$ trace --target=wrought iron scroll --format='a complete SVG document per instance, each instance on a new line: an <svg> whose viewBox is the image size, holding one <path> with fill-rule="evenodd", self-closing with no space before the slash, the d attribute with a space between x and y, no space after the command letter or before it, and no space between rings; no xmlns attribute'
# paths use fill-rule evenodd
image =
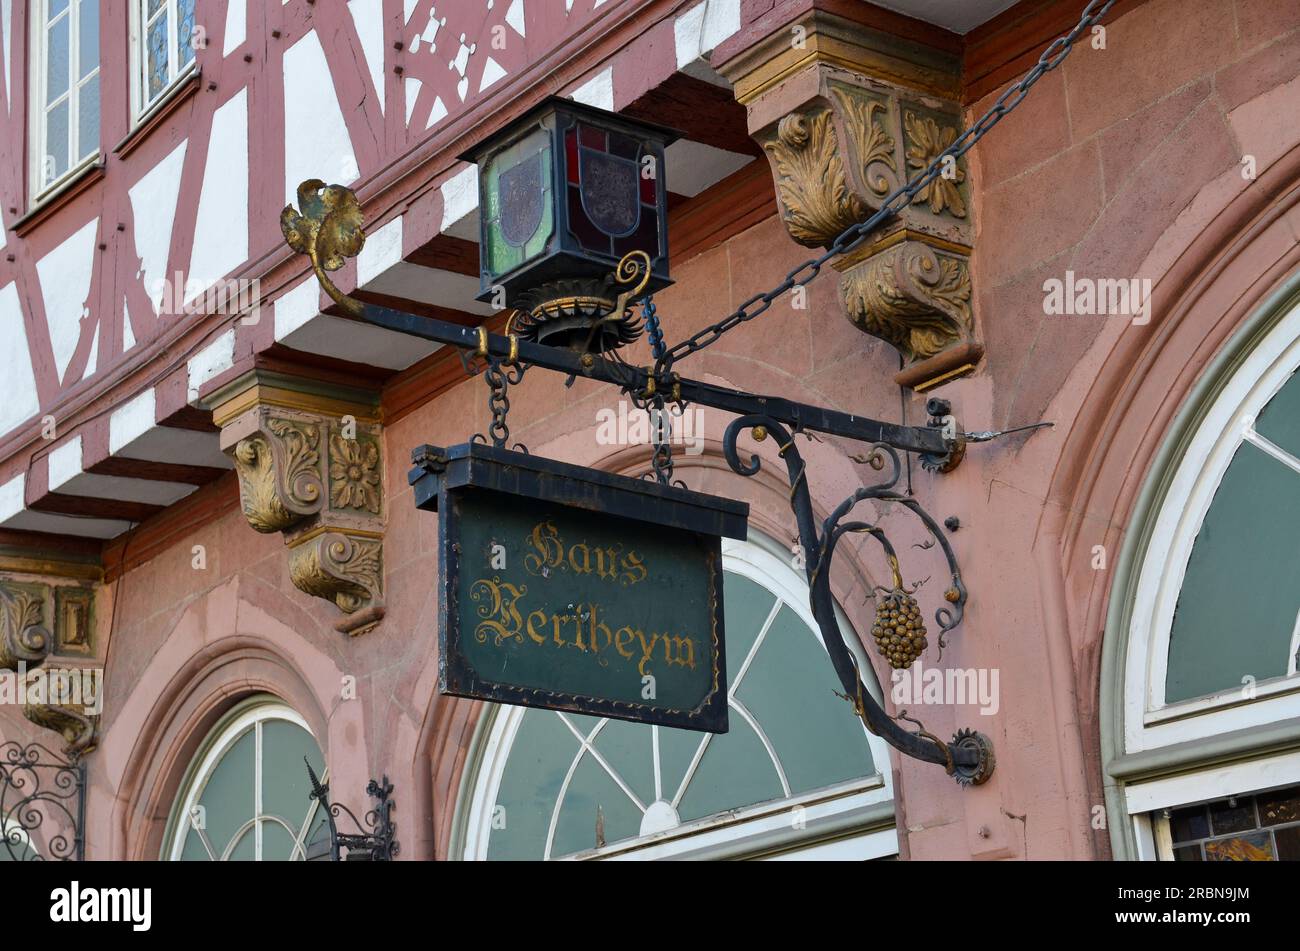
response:
<svg viewBox="0 0 1300 951"><path fill-rule="evenodd" d="M863 684L857 661L846 644L835 615L834 600L830 587L830 566L838 541L848 533L868 533L880 543L892 565L897 564L896 550L878 524L847 518L861 501L872 500L893 502L913 512L940 546L952 576L944 595L946 604L934 613L940 629L939 644L942 651L945 636L961 622L967 597L956 558L943 530L915 499L895 491L902 470L898 453L889 445L879 444L862 460L891 466L885 480L859 488L827 517L818 531L807 480L807 468L790 431L767 415L751 414L735 418L726 429L723 442L724 456L732 470L748 478L760 472L761 462L757 454L743 461L736 443L740 432L748 429L756 440L775 439L791 485L790 501L796 519L810 591L810 605L843 691L867 729L907 756L941 765L962 785L977 785L987 781L994 767L992 744L982 733L960 730L949 743L943 743L902 710L899 717L918 724L917 732L907 730L883 710Z"/></svg>
<svg viewBox="0 0 1300 951"><path fill-rule="evenodd" d="M366 812L363 820L358 820L355 814L343 804L328 801L329 784L320 782L308 761L304 758L312 788L309 797L319 802L325 811L330 837L330 861L393 861L401 848L395 838L396 825L391 817L395 804L390 797L394 788L385 774L379 782L371 778L365 791L375 802L374 808ZM338 828L338 820L344 814L358 831L354 833L341 833Z"/></svg>
<svg viewBox="0 0 1300 951"><path fill-rule="evenodd" d="M0 839L8 859L14 861L80 861L84 859L84 835L86 768L81 757L62 758L37 742L25 745L11 741L0 745Z"/></svg>

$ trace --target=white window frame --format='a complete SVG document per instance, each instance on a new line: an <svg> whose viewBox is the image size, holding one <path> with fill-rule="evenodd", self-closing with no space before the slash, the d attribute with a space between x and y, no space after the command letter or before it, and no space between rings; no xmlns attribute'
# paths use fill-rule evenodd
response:
<svg viewBox="0 0 1300 951"><path fill-rule="evenodd" d="M47 144L47 116L52 107L47 101L48 96L47 49L49 0L31 0L30 58L31 98L29 104L31 144L29 166L32 199L37 202L100 158L100 143L98 137L90 153L77 159L79 151L81 88L102 74L102 62L98 62L94 70L82 79L77 76L80 66L80 0L68 0L67 8L53 19L67 18L69 34L69 87L60 99L68 101L68 140L71 147L68 168L48 182L44 181L44 162ZM101 81L99 88L102 104L103 86ZM104 27L101 16L100 31Z"/></svg>
<svg viewBox="0 0 1300 951"><path fill-rule="evenodd" d="M818 829L851 821L855 815L873 815L893 799L891 756L887 743L863 729L877 772L848 782L687 822L672 830L613 843L605 847L562 857L566 859L667 859L731 857L757 852L770 859L870 859L897 855L899 838L893 824L823 841ZM480 724L477 759L472 757L462 780L459 811L463 820L463 848L456 848L457 857L469 860L486 860L495 807L509 754L527 708L512 706L490 706ZM791 607L821 641L820 630L808 604L807 587L789 565L789 551L752 531L748 543L723 539L724 569L757 582ZM789 841L791 809L801 806L807 831L802 841ZM870 670L868 659L855 637L849 640L862 670ZM837 607L837 617L844 631L853 630ZM874 677L867 685L880 701Z"/></svg>
<svg viewBox="0 0 1300 951"><path fill-rule="evenodd" d="M268 818L263 814L262 791L262 757L260 725L273 720L287 721L314 735L304 719L293 709L271 698L256 700L236 711L215 727L205 742L207 747L192 764L183 782L171 815L168 833L162 853L164 860L181 861L190 828L192 814L215 768L231 747L251 729L256 730L254 769L254 817L233 833L222 855L216 858L221 861L227 861L231 844L238 843L251 823L257 822L255 830L255 861L262 861L262 820ZM291 831L296 842L290 861L306 861L307 836L311 830L320 806L319 800L307 805L306 819L300 829ZM328 769L321 776L321 782L328 782Z"/></svg>
<svg viewBox="0 0 1300 951"><path fill-rule="evenodd" d="M130 73L131 77L130 86L133 126L138 126L169 99L173 89L197 70L197 51L184 66L177 66L177 30L179 21L178 0L164 0L159 16L168 18L168 78L163 87L153 99L149 100L147 78L145 74L147 63L147 32L145 24L149 0L131 0L129 17Z"/></svg>
<svg viewBox="0 0 1300 951"><path fill-rule="evenodd" d="M1144 553L1129 628L1124 692L1125 752L1131 754L1300 716L1300 680L1293 655L1300 640L1300 618L1292 638L1287 674L1256 683L1253 698L1237 686L1210 696L1172 703L1165 703L1168 656L1174 613L1194 543L1225 472L1242 444L1247 441L1294 469L1300 464L1254 431L1254 422L1261 411L1300 366L1300 305L1294 306L1241 363L1204 416L1174 472Z"/></svg>

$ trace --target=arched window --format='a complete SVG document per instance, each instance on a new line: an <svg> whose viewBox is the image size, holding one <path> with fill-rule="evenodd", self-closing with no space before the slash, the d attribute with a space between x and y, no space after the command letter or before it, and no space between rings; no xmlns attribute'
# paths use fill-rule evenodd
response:
<svg viewBox="0 0 1300 951"><path fill-rule="evenodd" d="M319 777L325 774L322 753L302 717L272 697L256 697L239 705L216 726L195 758L182 785L170 821L163 857L172 860L197 861L215 860L302 861L307 845L321 837L326 818L316 801L309 799L310 784L303 761L306 756Z"/></svg>
<svg viewBox="0 0 1300 951"><path fill-rule="evenodd" d="M1160 463L1148 478L1147 501L1129 531L1129 548L1115 583L1108 637L1117 634L1115 701L1108 703L1103 682L1103 713L1123 712L1119 722L1103 726L1121 752L1107 767L1120 792L1112 803L1112 838L1117 856L1191 860L1300 858L1300 593L1300 361L1300 306L1294 293L1243 329L1207 373L1175 425Z"/></svg>
<svg viewBox="0 0 1300 951"><path fill-rule="evenodd" d="M550 859L566 857L798 856L872 858L896 854L888 748L867 733L835 690L840 689L809 609L806 582L791 566L791 554L773 544L723 542L730 732L716 735L519 707L494 707L484 719L462 792L453 853L471 859ZM860 668L871 670L859 650Z"/></svg>

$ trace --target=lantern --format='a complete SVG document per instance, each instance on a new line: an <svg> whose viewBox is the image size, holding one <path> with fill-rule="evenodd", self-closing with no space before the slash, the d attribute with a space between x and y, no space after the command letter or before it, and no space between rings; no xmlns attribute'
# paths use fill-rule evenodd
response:
<svg viewBox="0 0 1300 951"><path fill-rule="evenodd" d="M620 294L637 284L639 293L652 293L669 285L664 149L679 137L672 131L560 98L550 98L460 158L479 167L481 301L519 311L512 328L523 338L598 353L626 344L640 335L642 326L627 314L617 313ZM641 262L638 270L625 263L622 275L615 275L624 260Z"/></svg>

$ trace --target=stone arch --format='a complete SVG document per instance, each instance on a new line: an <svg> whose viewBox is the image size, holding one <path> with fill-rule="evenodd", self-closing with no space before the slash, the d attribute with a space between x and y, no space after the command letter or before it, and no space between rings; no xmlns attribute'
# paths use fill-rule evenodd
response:
<svg viewBox="0 0 1300 951"><path fill-rule="evenodd" d="M365 788L364 712L360 702L342 702L339 689L343 673L332 659L292 626L298 610L277 591L268 599L260 585L256 602L244 589L250 582L237 578L213 589L190 604L177 620L124 701L118 705L91 768L91 782L106 793L91 800L112 800L111 815L88 815L88 857L157 860L174 798L190 761L216 723L240 700L256 694L272 694L304 717L326 757L338 762L340 788Z"/></svg>

